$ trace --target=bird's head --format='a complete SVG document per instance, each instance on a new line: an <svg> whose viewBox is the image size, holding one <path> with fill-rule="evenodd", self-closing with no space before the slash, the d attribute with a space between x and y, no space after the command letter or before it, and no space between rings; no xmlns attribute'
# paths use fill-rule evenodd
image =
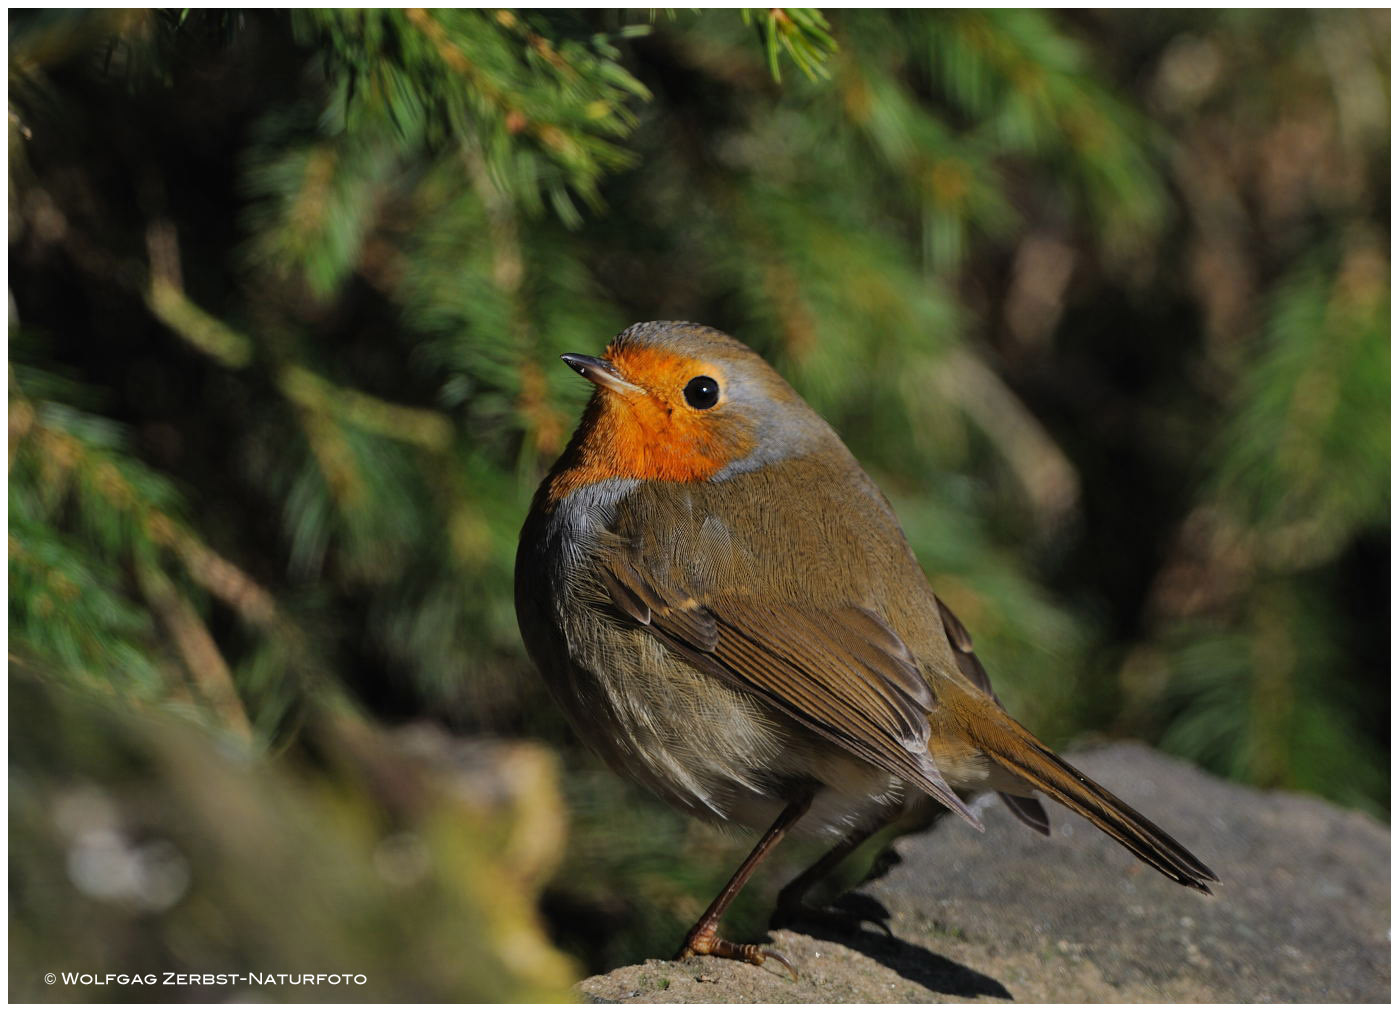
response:
<svg viewBox="0 0 1399 1012"><path fill-rule="evenodd" d="M820 439L833 438L829 428L761 357L739 341L716 330L691 323L655 322L634 325L617 336L600 357L577 354L562 355L563 361L597 387L573 440L574 466L585 466L595 481L598 477L687 482L715 480L810 450Z"/></svg>

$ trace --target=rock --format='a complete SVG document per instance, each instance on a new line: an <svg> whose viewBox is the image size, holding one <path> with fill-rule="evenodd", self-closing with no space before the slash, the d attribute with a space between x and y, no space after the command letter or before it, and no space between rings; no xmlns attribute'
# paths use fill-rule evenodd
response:
<svg viewBox="0 0 1399 1012"><path fill-rule="evenodd" d="M1160 824L1206 862L1223 880L1211 897L1180 887L1147 867L1081 818L1050 804L1054 836L1045 840L1016 822L993 796L982 797L974 806L987 828L983 835L950 818L930 832L898 841L893 869L858 889L847 909L887 912L891 938L870 923L857 930L812 926L774 932L769 942L798 966L800 981L793 982L772 965L756 967L705 957L679 963L654 960L587 979L579 987L586 999L603 1002L884 1002L999 999L1026 1002L1383 1002L1389 1001L1390 847L1388 830L1369 817L1311 797L1262 791L1220 780L1138 745L1117 745L1075 755L1071 761Z"/></svg>

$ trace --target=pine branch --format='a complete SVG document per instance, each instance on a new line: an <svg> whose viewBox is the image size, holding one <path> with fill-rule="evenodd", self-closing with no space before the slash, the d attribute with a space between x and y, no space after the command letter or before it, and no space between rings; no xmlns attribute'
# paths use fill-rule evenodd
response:
<svg viewBox="0 0 1399 1012"><path fill-rule="evenodd" d="M826 61L838 46L829 32L830 24L819 10L814 8L781 8L759 9L744 8L740 10L743 23L755 27L762 42L769 69L774 81L781 83L780 52L785 52L810 81L830 77Z"/></svg>

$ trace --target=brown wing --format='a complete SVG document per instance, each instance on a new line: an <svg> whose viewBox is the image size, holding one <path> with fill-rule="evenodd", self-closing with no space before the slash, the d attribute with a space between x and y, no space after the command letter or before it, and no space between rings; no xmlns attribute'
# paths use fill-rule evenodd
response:
<svg viewBox="0 0 1399 1012"><path fill-rule="evenodd" d="M964 676L1005 710L990 681L989 675L974 653L972 639L965 627L940 597L936 599L947 636L953 648L960 669ZM1014 815L1031 828L1046 836L1050 835L1050 823L1043 806L1035 799L999 793L1000 797Z"/></svg>
<svg viewBox="0 0 1399 1012"><path fill-rule="evenodd" d="M857 606L817 610L783 602L763 602L744 594L700 594L648 571L639 555L620 547L605 561L601 580L617 610L646 628L697 667L765 699L782 712L864 760L920 787L980 830L981 824L941 776L928 752L928 714L936 703L908 648L876 614Z"/></svg>

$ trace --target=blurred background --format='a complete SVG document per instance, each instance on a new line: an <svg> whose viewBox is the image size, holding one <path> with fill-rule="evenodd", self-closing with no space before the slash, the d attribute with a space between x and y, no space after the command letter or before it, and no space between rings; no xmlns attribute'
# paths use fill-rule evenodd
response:
<svg viewBox="0 0 1399 1012"><path fill-rule="evenodd" d="M40 985L42 971L345 971L370 978L339 997L487 1001L560 997L579 974L670 952L751 843L686 821L614 777L576 743L523 656L510 590L517 534L535 486L566 440L589 390L556 355L596 352L632 321L684 318L723 328L763 352L831 422L891 497L937 590L967 623L1009 709L1054 746L1136 737L1230 779L1318 795L1389 818L1389 12L764 11L11 11L9 22L9 509L11 998L118 997L124 988ZM811 853L795 846L740 899L731 933L760 936L773 891ZM316 988L272 985L250 995L311 998ZM227 997L231 989L194 987L164 997Z"/></svg>

